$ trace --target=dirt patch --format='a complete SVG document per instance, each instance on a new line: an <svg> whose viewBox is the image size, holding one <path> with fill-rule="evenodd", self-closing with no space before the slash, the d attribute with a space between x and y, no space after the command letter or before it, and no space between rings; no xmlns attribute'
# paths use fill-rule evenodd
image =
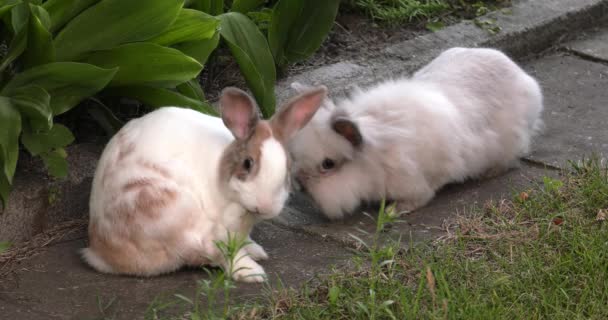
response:
<svg viewBox="0 0 608 320"><path fill-rule="evenodd" d="M45 232L39 234L35 236L29 241L16 245L0 254L0 280L16 268L20 263L20 262L36 255L42 251L42 249L52 244L57 243L63 240L71 240L74 235L78 236L84 234L88 222L84 219L79 219L62 223Z"/></svg>

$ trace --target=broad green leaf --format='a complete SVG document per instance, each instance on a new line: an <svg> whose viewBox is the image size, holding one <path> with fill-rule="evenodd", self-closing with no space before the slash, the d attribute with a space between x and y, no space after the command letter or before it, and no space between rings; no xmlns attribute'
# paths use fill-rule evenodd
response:
<svg viewBox="0 0 608 320"><path fill-rule="evenodd" d="M103 0L84 11L68 23L60 32L55 39L54 43L57 50L57 59L61 61L78 59L84 53L91 51L109 49L123 43L147 40L159 34L165 30L175 21L182 6L184 0L146 0L145 4L137 0Z"/></svg>
<svg viewBox="0 0 608 320"><path fill-rule="evenodd" d="M48 29L50 21L48 14L42 7L33 5L30 4L31 14L29 20L29 25L27 41L27 46L23 54L23 60L24 68L27 69L34 66L52 62L55 58L55 49L53 45L52 36Z"/></svg>
<svg viewBox="0 0 608 320"><path fill-rule="evenodd" d="M199 10L214 16L222 14L224 11L224 0L192 0L189 7L193 9Z"/></svg>
<svg viewBox="0 0 608 320"><path fill-rule="evenodd" d="M218 28L220 22L217 18L200 11L189 9L182 9L176 21L164 32L147 41L161 45L168 46L187 41L198 41L212 38L215 34Z"/></svg>
<svg viewBox="0 0 608 320"><path fill-rule="evenodd" d="M267 1L265 0L234 0L231 7L231 11L234 12L239 12L245 14L259 7L264 3Z"/></svg>
<svg viewBox="0 0 608 320"><path fill-rule="evenodd" d="M11 13L11 26L12 26L14 35L9 45L8 52L0 65L0 72L4 71L7 67L21 55L27 46L28 24L30 16L30 12L26 3L20 3L12 8Z"/></svg>
<svg viewBox="0 0 608 320"><path fill-rule="evenodd" d="M321 45L326 38L333 25L339 6L339 0L279 0L274 9L271 23L268 34L268 41L275 60L279 65L283 65L289 62L293 63L306 58L313 54Z"/></svg>
<svg viewBox="0 0 608 320"><path fill-rule="evenodd" d="M11 100L14 106L20 111L22 115L26 116L31 128L36 131L45 131L51 129L53 124L52 117L52 111L50 105L50 100L51 98L48 92L42 88L37 86L27 86L16 89L11 96Z"/></svg>
<svg viewBox="0 0 608 320"><path fill-rule="evenodd" d="M198 41L192 41L179 43L172 46L172 47L197 60L200 64L204 66L208 59L210 55L217 47L219 43L220 35L217 31L212 38L202 40Z"/></svg>
<svg viewBox="0 0 608 320"><path fill-rule="evenodd" d="M54 32L58 30L62 27L69 21L81 12L101 0L50 0L45 2L42 6L50 14L51 20L51 32Z"/></svg>
<svg viewBox="0 0 608 320"><path fill-rule="evenodd" d="M10 64L22 54L25 49L27 45L27 36L28 32L27 28L22 28L13 38L10 43L9 47L8 52L4 59L0 65L0 72L4 71Z"/></svg>
<svg viewBox="0 0 608 320"><path fill-rule="evenodd" d="M60 114L70 109L79 103L83 99L96 93L105 87L114 76L118 69L103 69L90 64L71 62L54 62L29 69L14 76L6 85L2 90L0 94L11 96L18 88L25 86L39 86L51 94L51 107L54 115Z"/></svg>
<svg viewBox="0 0 608 320"><path fill-rule="evenodd" d="M65 147L74 141L74 136L68 128L59 124L54 124L50 131L42 132L31 132L24 130L21 136L21 141L27 150L34 156L35 156L50 152L55 149Z"/></svg>
<svg viewBox="0 0 608 320"><path fill-rule="evenodd" d="M46 153L40 155L48 171L52 176L60 178L67 176L68 170L67 156L66 152L63 148L59 148Z"/></svg>
<svg viewBox="0 0 608 320"><path fill-rule="evenodd" d="M196 77L204 67L193 58L186 55L178 50L151 43L140 42L122 45L109 50L99 51L93 53L87 56L84 62L108 69L118 67L119 70L109 84L109 86L146 85L168 87L172 87Z"/></svg>
<svg viewBox="0 0 608 320"><path fill-rule="evenodd" d="M15 6L20 3L21 3L21 0L10 0L8 1L0 1L0 17L2 17L8 12Z"/></svg>
<svg viewBox="0 0 608 320"><path fill-rule="evenodd" d="M240 69L260 108L264 117L268 118L274 113L275 103L274 87L276 78L276 71L273 59L264 35L260 32L256 26L251 20L241 13L232 12L221 15L220 18L222 20L220 33L222 37L227 43L231 52L239 65Z"/></svg>
<svg viewBox="0 0 608 320"><path fill-rule="evenodd" d="M0 244L0 253L4 252L5 251L9 248L10 248L11 244L10 242L6 241L1 241Z"/></svg>
<svg viewBox="0 0 608 320"><path fill-rule="evenodd" d="M21 130L21 115L15 107L7 97L0 97L0 128L2 128L0 132L0 158L2 166L1 170L10 185L15 171L18 158L18 141Z"/></svg>
<svg viewBox="0 0 608 320"><path fill-rule="evenodd" d="M2 204L2 208L6 207L8 203L8 198L10 191L10 183L9 183L7 178L4 173L4 172L0 171L0 203ZM0 156L0 164L4 163L3 162L2 158ZM0 152L1 150L3 148L0 148Z"/></svg>
<svg viewBox="0 0 608 320"><path fill-rule="evenodd" d="M167 106L175 106L189 108L211 115L218 115L217 111L212 107L203 101L192 99L178 92L162 88L143 86L131 86L127 87L117 87L106 90L103 92L110 95L133 98L151 107L156 108Z"/></svg>
<svg viewBox="0 0 608 320"><path fill-rule="evenodd" d="M94 98L90 98L95 103L87 107L87 111L104 130L109 136L113 136L124 124L121 120L119 120L107 106L99 100Z"/></svg>
<svg viewBox="0 0 608 320"><path fill-rule="evenodd" d="M205 96L203 90L200 85L197 78L194 78L176 87L177 91L189 98L201 101L206 101Z"/></svg>
<svg viewBox="0 0 608 320"><path fill-rule="evenodd" d="M50 30L51 24L51 19L49 13L41 6L30 3L29 6L31 14L32 14L37 17L42 25L46 30Z"/></svg>
<svg viewBox="0 0 608 320"><path fill-rule="evenodd" d="M11 26L15 35L23 28L27 26L29 21L30 11L28 3L20 3L14 7L11 11Z"/></svg>

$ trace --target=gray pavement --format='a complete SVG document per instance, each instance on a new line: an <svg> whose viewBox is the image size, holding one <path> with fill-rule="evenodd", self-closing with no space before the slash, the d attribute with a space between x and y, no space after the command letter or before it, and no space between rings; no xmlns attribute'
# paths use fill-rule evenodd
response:
<svg viewBox="0 0 608 320"><path fill-rule="evenodd" d="M516 192L541 181L543 176L556 176L560 173L554 167L565 168L567 160L576 160L592 153L608 155L608 57L606 43L608 29L607 25L564 44L536 59L521 61L524 68L539 80L545 93L545 111L543 116L547 125L546 131L535 141L532 153L520 167L497 177L446 186L428 206L407 215L389 231L393 235L400 235L403 241L424 241L441 235L444 222L462 211L481 206L488 200L510 197ZM86 236L82 231L43 250L37 255L12 266L13 271L0 280L0 319L87 319L99 316L98 299L105 301L114 300L110 312L117 319L141 319L148 305L156 296L177 293L191 296L197 279L205 279L204 272L194 269L182 270L169 275L148 279L102 275L94 272L83 264L77 254L77 249L85 247ZM319 274L326 273L333 264L346 268L351 253L348 249L357 247L348 234L355 234L366 239L358 230L373 230L374 222L359 212L342 222L330 223L323 218L305 196L297 195L279 218L257 227L252 237L268 250L270 260L262 263L275 286L280 281L287 286L296 287ZM236 294L243 299L250 299L262 291L262 285L239 284ZM344 63L341 76L355 83L367 81L357 78L363 67ZM73 197L86 197L85 193ZM64 210L76 210L65 206ZM80 183L90 183L81 179Z"/></svg>

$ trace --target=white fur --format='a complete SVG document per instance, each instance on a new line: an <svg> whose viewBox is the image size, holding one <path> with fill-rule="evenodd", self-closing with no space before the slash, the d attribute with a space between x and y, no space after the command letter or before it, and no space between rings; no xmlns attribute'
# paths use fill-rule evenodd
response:
<svg viewBox="0 0 608 320"><path fill-rule="evenodd" d="M261 150L262 158L261 160L264 165L260 168L260 172L251 182L243 183L234 176L229 183L239 196L242 204L250 211L256 212L259 211L263 213L268 212L272 216L278 215L289 195L288 191L285 187L285 179L287 175L286 160L286 155L284 149L276 139L272 138L263 142Z"/></svg>
<svg viewBox="0 0 608 320"><path fill-rule="evenodd" d="M280 144L272 137L263 142L260 175L251 181L231 180L229 190L222 189L217 181L221 154L234 139L232 135L219 118L211 117L185 108L167 107L150 113L143 117L130 122L108 144L99 162L93 183L90 210L91 223L98 228L97 232L110 238L120 236L119 241L127 242L136 237L142 238L146 247L138 248L131 257L140 270L132 273L143 275L154 275L174 270L185 264L194 264L190 257L199 256L213 264L227 265L213 241L226 240L228 232L247 237L253 225L259 218L247 210L258 209L266 219L278 215L287 197L289 187L285 182L287 174L285 153ZM134 225L123 225L124 217L117 217L117 208L121 206L132 206L134 195L121 190L126 183L144 178L155 179L160 187L176 191L177 199L166 207L158 219L137 218ZM234 276L236 280L262 282L265 271L252 259L264 259L268 256L259 245L252 243L242 251L234 269L240 269ZM126 273L120 270L115 270L91 249L83 249L84 259L98 271L110 273ZM140 165L141 161L146 161L163 167L170 173L171 179ZM117 166L120 150L129 144L134 144L135 150ZM164 258L159 259L146 250L157 253ZM249 247L253 253L249 257Z"/></svg>
<svg viewBox="0 0 608 320"><path fill-rule="evenodd" d="M324 109L320 109L312 120L296 137L290 145L298 178L328 217L336 219L353 210L363 201L376 201L385 198L397 200L402 210L412 210L426 204L444 184L482 175L490 171L504 170L516 164L519 157L529 152L531 138L541 128L542 94L537 82L501 52L490 49L454 48L446 51L411 77L382 82L366 90L359 90L350 98L334 104L328 100ZM359 126L363 140L361 147L357 149L332 129L330 119L333 114L343 114ZM319 167L324 158L332 158L343 165L329 173L321 173ZM293 87L299 90L306 87L296 83Z"/></svg>

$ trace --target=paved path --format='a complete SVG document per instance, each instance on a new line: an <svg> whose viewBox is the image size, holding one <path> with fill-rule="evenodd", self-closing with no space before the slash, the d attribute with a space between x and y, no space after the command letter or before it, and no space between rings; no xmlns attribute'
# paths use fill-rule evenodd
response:
<svg viewBox="0 0 608 320"><path fill-rule="evenodd" d="M586 35L581 40L569 42L535 60L522 62L523 66L541 82L546 98L546 110L544 115L547 125L546 133L534 143L534 151L521 167L496 178L449 186L440 192L430 205L405 217L405 222L396 225L391 232L402 235L405 240L421 241L441 234L442 223L458 212L492 199L510 196L514 190L528 186L546 175L557 175L556 167L565 167L568 160L595 153L608 154L608 27ZM115 319L139 319L154 296L178 293L191 296L197 279L206 278L200 270L183 270L170 275L149 279L142 279L102 275L94 272L85 266L78 257L76 251L85 245L85 235L79 233L44 250L38 255L19 264L12 273L0 281L0 319L79 319L99 317L98 298L105 302L114 299L111 309L117 311ZM327 224L303 198L298 197L279 219L256 227L253 238L267 249L271 259L263 264L276 285L278 276L286 286L296 286L312 278L315 274L326 272L332 264L344 264L351 254L346 248L354 246L348 233L358 234L357 229L373 230L373 221L359 214L341 223ZM259 285L238 285L238 295L243 298L258 293L263 287Z"/></svg>

